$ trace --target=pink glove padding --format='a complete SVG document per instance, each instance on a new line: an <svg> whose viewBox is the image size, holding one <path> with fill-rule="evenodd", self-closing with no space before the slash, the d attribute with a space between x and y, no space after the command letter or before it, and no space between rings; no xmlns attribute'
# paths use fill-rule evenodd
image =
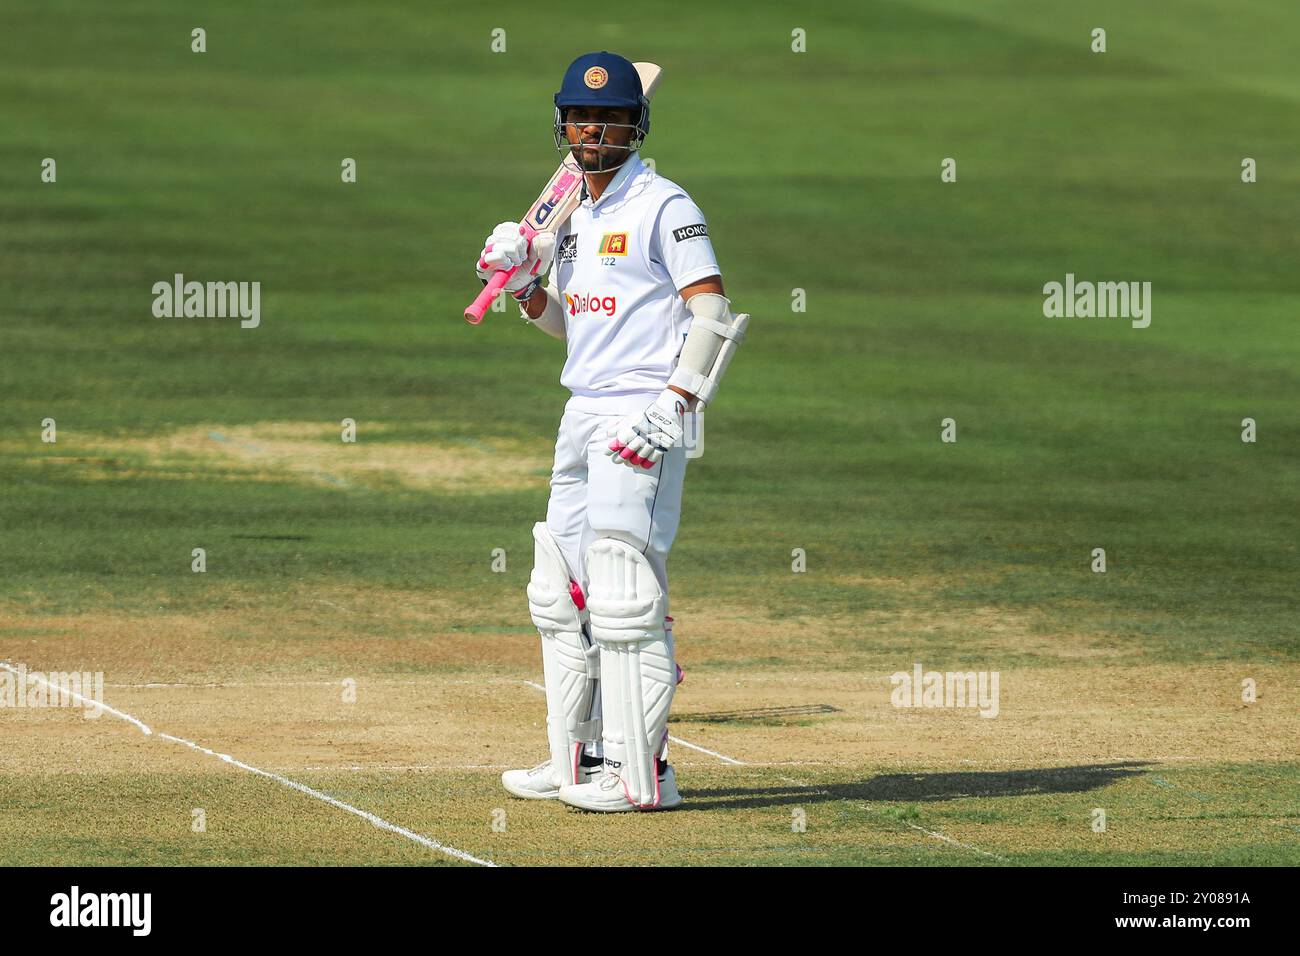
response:
<svg viewBox="0 0 1300 956"><path fill-rule="evenodd" d="M661 460L665 452L682 441L684 429L683 421L688 399L671 389L665 389L644 412L628 417L608 430L607 435L611 440L606 452L614 462L650 469Z"/></svg>
<svg viewBox="0 0 1300 956"><path fill-rule="evenodd" d="M540 275L544 275L553 263L555 251L555 236L550 233L538 233L530 240L526 237L524 227L517 222L500 223L486 241L476 266L476 272L482 281L487 282L495 272L516 268L515 272L502 288L515 297Z"/></svg>

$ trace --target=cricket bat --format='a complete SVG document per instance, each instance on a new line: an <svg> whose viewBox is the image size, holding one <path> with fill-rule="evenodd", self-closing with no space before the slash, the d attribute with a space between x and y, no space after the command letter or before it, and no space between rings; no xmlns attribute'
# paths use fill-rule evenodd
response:
<svg viewBox="0 0 1300 956"><path fill-rule="evenodd" d="M525 236L531 241L538 234L544 232L554 233L570 216L579 203L584 173L580 165L571 153L566 153L565 158L536 201L521 220ZM472 324L479 324L499 292L516 271L515 267L507 270L497 270L474 301L464 312L466 320ZM651 98L658 84L662 72L659 66L646 62L638 62L633 64L639 74L645 96ZM481 260L480 267L486 267Z"/></svg>

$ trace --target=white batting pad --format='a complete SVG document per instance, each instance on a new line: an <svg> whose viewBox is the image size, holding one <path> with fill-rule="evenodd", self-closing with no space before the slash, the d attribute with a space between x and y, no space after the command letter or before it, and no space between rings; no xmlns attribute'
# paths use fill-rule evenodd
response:
<svg viewBox="0 0 1300 956"><path fill-rule="evenodd" d="M577 768L585 743L597 741L600 734L600 721L592 717L599 679L599 651L583 632L583 612L574 601L574 582L561 550L543 522L534 525L535 561L527 590L530 611L541 636L547 709L547 729L552 762L563 786L577 782Z"/></svg>
<svg viewBox="0 0 1300 956"><path fill-rule="evenodd" d="M623 540L606 537L595 540L589 547L586 558L590 591L587 600L592 636L600 650L602 681L603 740L606 765L621 777L627 798L640 807L656 806L659 798L655 758L666 736L669 710L677 679L671 648L665 628L664 596L652 567L638 550Z"/></svg>

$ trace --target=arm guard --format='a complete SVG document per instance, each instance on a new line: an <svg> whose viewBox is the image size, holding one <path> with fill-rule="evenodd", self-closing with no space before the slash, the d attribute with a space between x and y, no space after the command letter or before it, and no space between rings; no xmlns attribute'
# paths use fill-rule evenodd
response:
<svg viewBox="0 0 1300 956"><path fill-rule="evenodd" d="M679 357L677 366L667 383L697 396L701 408L714 400L722 377L737 347L743 340L750 315L732 316L729 299L715 293L698 293L690 298L686 303L693 316L692 323Z"/></svg>
<svg viewBox="0 0 1300 956"><path fill-rule="evenodd" d="M558 292L554 286L549 286L543 289L547 298L546 308L536 320L529 317L522 301L520 305L520 312L526 322L539 328L551 336L564 341L567 336L563 310L558 297Z"/></svg>

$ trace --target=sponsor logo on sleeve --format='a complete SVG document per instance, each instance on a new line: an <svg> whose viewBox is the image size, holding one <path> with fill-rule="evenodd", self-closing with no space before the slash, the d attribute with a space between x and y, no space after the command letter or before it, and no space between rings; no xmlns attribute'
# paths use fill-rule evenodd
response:
<svg viewBox="0 0 1300 956"><path fill-rule="evenodd" d="M706 223L698 223L673 230L673 237L675 241L680 242L692 239L709 237Z"/></svg>

